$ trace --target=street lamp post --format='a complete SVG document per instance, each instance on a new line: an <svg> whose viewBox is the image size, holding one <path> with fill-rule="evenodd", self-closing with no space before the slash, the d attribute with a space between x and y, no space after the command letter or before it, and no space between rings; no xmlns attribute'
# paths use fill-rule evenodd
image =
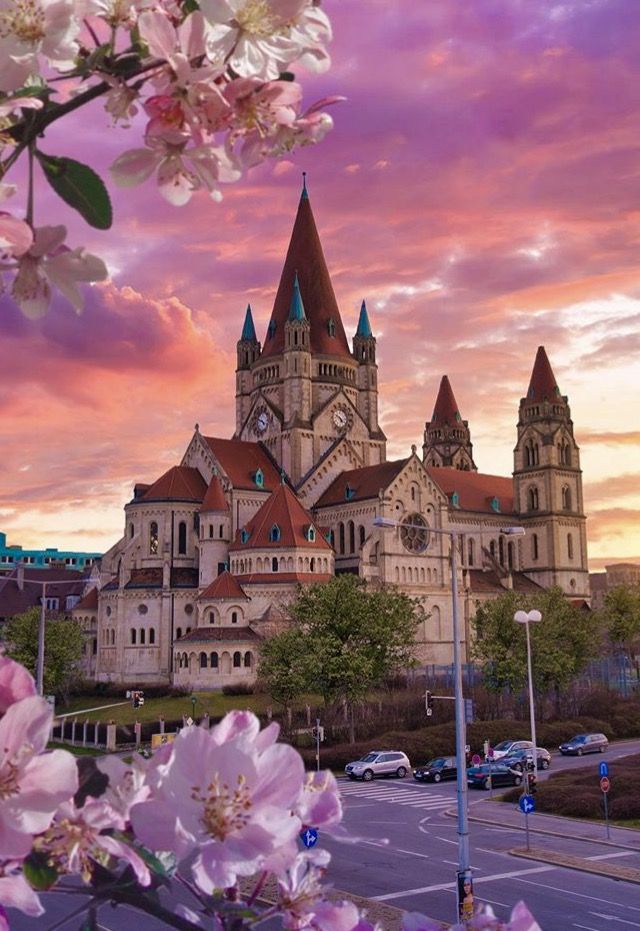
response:
<svg viewBox="0 0 640 931"><path fill-rule="evenodd" d="M401 526L426 531L427 534L434 533L449 538L451 547L451 580L454 657L454 687L456 734L457 805L458 860L457 881L457 921L462 917L462 898L466 881L471 882L468 822L468 791L466 773L466 726L463 693L459 614L458 615L457 554L459 542L463 535L460 531L429 527L422 524L403 522L390 518L376 517L373 521L374 526L384 528L397 528ZM506 535L516 536L525 535L524 527L509 527L499 531Z"/></svg>
<svg viewBox="0 0 640 931"><path fill-rule="evenodd" d="M539 622L543 619L540 611L534 609L528 612L520 610L514 614L514 621L525 625L526 635L528 676L529 702L530 718L531 738L533 745L533 764L534 786L537 780L537 745L535 721L535 712L533 688L532 669L530 637L529 624Z"/></svg>

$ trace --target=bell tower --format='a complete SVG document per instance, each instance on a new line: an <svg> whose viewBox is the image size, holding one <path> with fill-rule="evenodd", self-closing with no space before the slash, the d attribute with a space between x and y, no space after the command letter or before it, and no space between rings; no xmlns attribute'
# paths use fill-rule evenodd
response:
<svg viewBox="0 0 640 931"><path fill-rule="evenodd" d="M236 434L240 431L249 413L252 401L251 396L253 385L251 369L260 356L260 344L257 338L253 320L251 305L248 303L240 340L237 343L236 394Z"/></svg>
<svg viewBox="0 0 640 931"><path fill-rule="evenodd" d="M574 436L568 398L561 394L544 347L540 346L537 352L527 393L520 401L516 446L514 450L514 507L526 529L526 536L522 543L522 562L524 571L545 588L558 584L569 596L589 598L586 531L579 452Z"/></svg>
<svg viewBox="0 0 640 931"><path fill-rule="evenodd" d="M423 450L423 460L426 465L434 467L451 467L464 471L478 471L473 459L473 451L468 423L462 419L448 376L443 375L441 381L431 420L425 424Z"/></svg>
<svg viewBox="0 0 640 931"><path fill-rule="evenodd" d="M357 329L353 341L353 354L358 364L358 392L357 409L371 433L375 433L379 430L378 417L378 388L376 354L376 340L372 332L364 299L361 305Z"/></svg>

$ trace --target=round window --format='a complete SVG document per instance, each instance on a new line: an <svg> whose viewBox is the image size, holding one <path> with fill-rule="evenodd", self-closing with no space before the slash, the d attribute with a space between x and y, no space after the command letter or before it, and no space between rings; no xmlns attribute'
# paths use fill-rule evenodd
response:
<svg viewBox="0 0 640 931"><path fill-rule="evenodd" d="M137 609L139 614L142 615L146 615L148 612L148 607L144 604L140 604Z"/></svg>
<svg viewBox="0 0 640 931"><path fill-rule="evenodd" d="M192 614L194 609L192 603L187 603L184 608L184 612L187 616Z"/></svg>
<svg viewBox="0 0 640 931"><path fill-rule="evenodd" d="M427 549L429 541L429 526L425 520L420 514L415 513L409 515L400 525L400 536L403 546L409 551L415 553L420 553Z"/></svg>

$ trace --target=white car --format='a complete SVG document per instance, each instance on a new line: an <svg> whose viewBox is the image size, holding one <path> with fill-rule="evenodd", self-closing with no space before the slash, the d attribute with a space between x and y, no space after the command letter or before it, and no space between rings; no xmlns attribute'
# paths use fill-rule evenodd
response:
<svg viewBox="0 0 640 931"><path fill-rule="evenodd" d="M372 750L361 759L350 763L345 768L345 773L351 780L360 778L366 781L372 780L374 776L395 775L399 778L404 778L411 769L411 765L407 756L403 752L395 751L386 751Z"/></svg>
<svg viewBox="0 0 640 931"><path fill-rule="evenodd" d="M495 761L500 759L510 753L517 750L530 750L533 746L532 742L527 740L506 740L497 744L493 749L493 754L492 759Z"/></svg>

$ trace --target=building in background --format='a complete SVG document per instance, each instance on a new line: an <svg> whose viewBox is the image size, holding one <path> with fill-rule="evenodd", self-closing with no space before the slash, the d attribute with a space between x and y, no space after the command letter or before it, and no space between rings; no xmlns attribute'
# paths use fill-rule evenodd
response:
<svg viewBox="0 0 640 931"><path fill-rule="evenodd" d="M82 611L97 624L96 678L105 681L174 683L200 689L254 679L261 641L287 624L287 605L301 586L324 582L337 573L356 573L374 585L394 585L418 600L421 619L414 652L421 663L450 663L453 655L449 537L429 533L431 527L461 532L459 586L466 644L476 603L510 589L529 594L556 584L573 600L589 600L589 581L580 460L567 398L562 396L543 346L537 350L528 387L517 412L513 475L481 474L475 465L469 423L463 419L447 375L443 377L430 420L426 420L421 457L416 444L404 459L386 460L386 439L378 420L378 374L376 342L365 301L350 345L347 339L305 187L302 194L264 343L258 340L251 307L247 307L237 347L235 433L231 439L208 436L197 424L180 462L149 484L138 484L125 508L123 536L103 557ZM379 516L399 522L396 529L380 529L373 524ZM525 537L512 538L503 531L514 524L526 528Z"/></svg>
<svg viewBox="0 0 640 931"><path fill-rule="evenodd" d="M18 563L34 568L61 567L67 567L74 570L81 570L92 565L102 554L91 552L61 551L56 548L36 549L25 549L21 546L16 544L8 545L6 534L0 531L0 574L10 573Z"/></svg>
<svg viewBox="0 0 640 931"><path fill-rule="evenodd" d="M605 566L605 572L590 573L590 583L592 596L591 605L594 609L601 609L604 605L604 599L608 591L618 586L640 586L640 564L621 562Z"/></svg>

